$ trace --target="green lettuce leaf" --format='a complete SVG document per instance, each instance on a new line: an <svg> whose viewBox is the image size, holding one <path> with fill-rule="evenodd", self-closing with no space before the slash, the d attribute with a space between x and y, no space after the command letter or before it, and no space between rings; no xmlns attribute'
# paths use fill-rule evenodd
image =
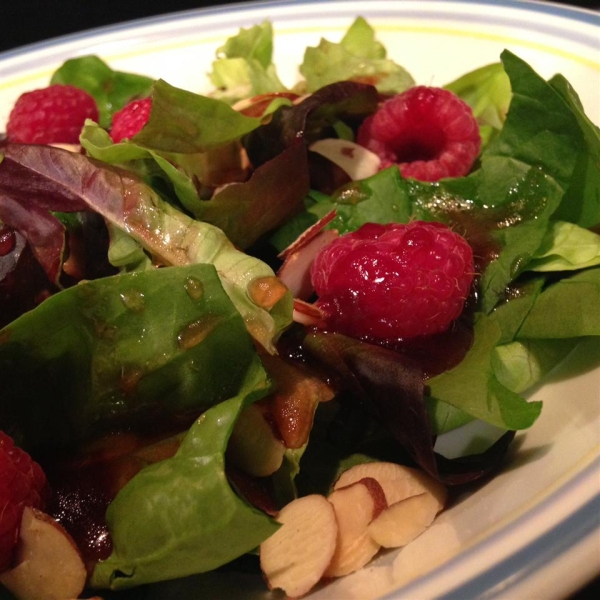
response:
<svg viewBox="0 0 600 600"><path fill-rule="evenodd" d="M553 340L526 339L495 347L492 357L492 364L495 375L502 384L514 392L522 393L534 387L551 371L569 355L580 342L580 339L561 339Z"/></svg>
<svg viewBox="0 0 600 600"><path fill-rule="evenodd" d="M80 142L82 146L90 156L109 164L116 164L124 166L156 184L156 178L166 179L170 184L177 199L185 210L193 215L200 205L200 198L191 176L181 169L177 167L170 153L162 153L149 148L142 147L131 141L125 141L114 144L108 133L93 122L87 121L80 136ZM155 166L148 164L155 162Z"/></svg>
<svg viewBox="0 0 600 600"><path fill-rule="evenodd" d="M516 336L519 339L533 338L544 339L567 339L575 337L594 336L600 335L600 268L596 267L577 272L548 286L539 296L524 320Z"/></svg>
<svg viewBox="0 0 600 600"><path fill-rule="evenodd" d="M540 246L527 266L528 270L541 272L558 271L570 271L600 265L600 235L571 223L559 221L552 224Z"/></svg>
<svg viewBox="0 0 600 600"><path fill-rule="evenodd" d="M272 62L273 46L273 32L272 25L269 21L265 21L259 25L255 25L248 29L241 28L238 34L228 39L225 44L217 50L217 60L213 62L213 69L209 76L216 89L214 96L228 102L233 103L241 99L271 92L281 92L286 90L277 75L275 66Z"/></svg>
<svg viewBox="0 0 600 600"><path fill-rule="evenodd" d="M254 355L254 348L239 314L224 291L213 265L193 264L112 276L85 282L51 296L34 310L27 312L4 328L0 335L0 371L12 375L0 381L2 423L17 432L28 448L75 447L126 423L140 426L161 419L167 424L175 416L205 409L231 396L238 388ZM228 361L218 360L227 354Z"/></svg>
<svg viewBox="0 0 600 600"><path fill-rule="evenodd" d="M138 145L166 152L183 153L194 153L203 152L229 143L236 140L258 127L261 122L258 118L248 117L233 109L227 104L217 99L207 97L172 86L160 79L154 85L152 95L152 108L148 122L132 140Z"/></svg>
<svg viewBox="0 0 600 600"><path fill-rule="evenodd" d="M110 224L108 226L110 241L108 252L108 259L111 264L116 267L122 272L128 272L144 270L150 270L154 268L150 257L144 251L141 245L125 232L117 227Z"/></svg>
<svg viewBox="0 0 600 600"><path fill-rule="evenodd" d="M479 314L475 324L475 335L473 345L461 363L453 369L428 380L430 396L436 400L446 403L475 418L479 419L503 429L514 430L526 429L534 423L541 411L541 402L528 402L502 384L495 374L491 358L493 349L497 346L502 336L502 329L496 319ZM443 433L449 422L434 422L435 433Z"/></svg>
<svg viewBox="0 0 600 600"><path fill-rule="evenodd" d="M339 43L335 43L322 39L317 47L307 47L300 70L306 81L307 91L313 92L329 84L346 80L354 80L372 83L381 93L400 93L414 85L414 80L408 72L391 60L386 58L386 50L375 38L374 30L362 17L358 17L353 23Z"/></svg>
<svg viewBox="0 0 600 600"><path fill-rule="evenodd" d="M122 108L133 99L146 97L150 95L154 80L146 76L114 70L97 56L90 55L69 59L52 75L51 84L58 84L71 85L83 89L93 96L96 101L99 111L99 122L102 127L109 127L114 113Z"/></svg>
<svg viewBox="0 0 600 600"><path fill-rule="evenodd" d="M479 124L482 138L482 149L503 128L511 99L511 90L510 81L501 63L495 63L474 70L458 78L444 87L460 97L470 106Z"/></svg>
<svg viewBox="0 0 600 600"><path fill-rule="evenodd" d="M195 216L222 229L233 244L242 249L246 249L259 240L260 237L280 226L302 209L304 196L309 192L309 174L306 148L302 143L296 143L256 169L247 182L230 184L214 195L212 199L201 202Z"/></svg>
<svg viewBox="0 0 600 600"><path fill-rule="evenodd" d="M539 382L574 350L583 339L600 335L600 267L581 270L554 282L541 276L521 287L517 298L502 304L490 315L479 315L475 327L474 345L465 358L455 369L428 380L433 401L429 406L436 433L446 431L466 421L466 414L506 429L518 429L530 426L539 413L540 403L528 403L516 395L530 389ZM448 411L439 401L463 412Z"/></svg>
<svg viewBox="0 0 600 600"><path fill-rule="evenodd" d="M600 281L599 268L582 271L542 288L544 279L540 277L535 284L538 290L503 305L494 314L503 325L504 329L503 343L494 348L492 355L492 363L495 374L506 387L518 393L525 392L537 384L587 340L600 336L600 311L597 305ZM591 357L591 361L600 364L600 355L596 354ZM561 319L556 319L557 314L561 315Z"/></svg>
<svg viewBox="0 0 600 600"><path fill-rule="evenodd" d="M250 506L235 493L227 481L224 453L237 417L242 409L268 392L269 382L258 356L249 366L236 395L205 412L190 429L175 456L144 468L122 489L107 510L107 520L113 543L113 552L109 558L97 564L92 575L92 586L122 589L152 582L183 577L212 570L254 549L278 528L278 524L265 514Z"/></svg>

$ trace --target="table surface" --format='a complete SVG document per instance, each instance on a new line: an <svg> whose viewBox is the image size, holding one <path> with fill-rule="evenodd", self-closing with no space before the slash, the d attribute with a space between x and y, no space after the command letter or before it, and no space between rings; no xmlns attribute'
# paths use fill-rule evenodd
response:
<svg viewBox="0 0 600 600"><path fill-rule="evenodd" d="M39 0L17 0L2 5L2 33L0 37L0 52L28 44L71 33L130 20L172 12L222 4L231 4L240 0L222 0L215 2L204 0L134 0L102 0L84 3L80 0L57 0L40 3ZM599 597L600 587L600 580L597 580L568 600L582 600ZM600 3L587 0L573 0L568 2L555 2L570 5L600 10Z"/></svg>

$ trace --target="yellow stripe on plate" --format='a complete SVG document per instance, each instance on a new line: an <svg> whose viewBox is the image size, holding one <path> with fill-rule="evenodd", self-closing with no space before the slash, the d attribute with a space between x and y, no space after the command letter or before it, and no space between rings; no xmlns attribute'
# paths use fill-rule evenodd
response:
<svg viewBox="0 0 600 600"><path fill-rule="evenodd" d="M519 45L570 60L596 71L600 72L600 61L591 59L555 46L516 37L447 27L379 24L375 28L376 32L382 31L396 33L416 33L426 35L443 35L499 42L506 46L515 44ZM108 62L155 54L193 46L211 46L225 41L226 36L221 34L208 37L203 36L197 40L191 39L183 41L157 45L151 48L145 48L101 56L104 60ZM50 78L55 69L46 69L13 78L0 83L0 91L4 91L13 87L17 87L39 78ZM317 34L326 30L321 26L308 26L306 27L282 27L275 32L275 44L278 38L287 35L296 35L310 33ZM325 29L329 32L334 31L346 32L348 26L332 26Z"/></svg>

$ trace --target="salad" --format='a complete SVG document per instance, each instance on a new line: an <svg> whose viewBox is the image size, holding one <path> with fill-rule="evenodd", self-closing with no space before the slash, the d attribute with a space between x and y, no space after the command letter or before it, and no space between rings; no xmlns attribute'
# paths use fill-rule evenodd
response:
<svg viewBox="0 0 600 600"><path fill-rule="evenodd" d="M270 586L300 597L320 580L349 572L331 567L346 504L370 503L361 535L370 542L369 559L393 543L373 524L396 505L411 516L425 511L413 498L429 501L425 528L453 495L501 468L516 432L533 427L543 407L524 396L586 339L600 334L600 135L564 76L546 81L513 52L431 92L389 58L367 21L358 17L338 44L325 40L306 51L299 82L290 90L281 81L272 62L273 30L268 21L241 31L220 47L210 75L215 91L205 96L136 74L115 71L96 55L67 60L48 83L85 91L97 111L83 121L74 146L57 147L58 140L20 140L10 121L0 147L0 432L0 449L8 455L13 442L41 467L35 501L20 502L19 526L0 580L19 597L28 597L19 585L19 543L48 516L72 538L84 569L76 583L91 594L122 590L222 569L262 569ZM393 318L398 302L385 302L386 291L353 283L334 249L363 235L369 252L386 237L411 225L420 233L444 230L443 248L468 247L460 276L468 274L457 311L435 329L399 329L434 300L413 296L411 315ZM410 152L388 143L380 112L418 92L432 95L431 103L457 98L472 116L477 140L458 172L403 171L402 164L429 163L448 146L415 151L423 139L437 136L431 128L416 132ZM322 558L308 585L288 588L273 577L268 546L297 516L320 523ZM478 452L451 459L436 451L436 437L477 420L494 427L497 436ZM391 501L386 468L411 482L409 491ZM279 560L301 544L295 537L273 552ZM118 115L126 117L120 137L116 135ZM395 278L388 270L366 280ZM407 267L412 272L421 258L412 256ZM394 108L389 129L399 128Z"/></svg>

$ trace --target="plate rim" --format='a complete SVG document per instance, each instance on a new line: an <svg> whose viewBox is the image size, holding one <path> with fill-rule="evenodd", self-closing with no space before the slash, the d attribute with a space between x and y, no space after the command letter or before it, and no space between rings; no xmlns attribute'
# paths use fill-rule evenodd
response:
<svg viewBox="0 0 600 600"><path fill-rule="evenodd" d="M240 12L248 10L264 10L283 6L306 5L318 6L322 3L318 0L240 0L233 3L187 9L128 20L68 33L9 49L0 52L0 65L4 60L59 45L72 43L92 37L108 35L128 30L191 18L197 18L217 15L228 12ZM600 13L586 8L543 0L502 0L501 7L535 12L567 19L576 22L600 26ZM462 4L476 6L493 6L498 7L499 3L495 0L451 0L451 4ZM335 4L363 6L364 0L346 0ZM423 0L402 0L402 5L420 5ZM428 0L433 3L450 4L447 0ZM391 4L395 0L387 0Z"/></svg>
<svg viewBox="0 0 600 600"><path fill-rule="evenodd" d="M518 587L522 582L561 558L562 554L585 543L590 534L600 530L600 490L597 485L595 493L590 494L590 488L600 473L600 457L596 456L585 468L577 472L558 489L503 527L417 579L382 597L388 600L399 597L398 593L411 597L420 590L426 590L435 574L442 576L465 560L471 560L474 555L485 550L522 526L530 517L549 512L555 503L566 498L573 501L579 491L586 490L586 494L566 520L556 523L528 539L524 548L499 563L483 570L473 578L459 584L440 596L438 600L455 600L474 597L499 598ZM194 8L129 20L53 37L0 52L0 67L7 60L59 46L81 42L88 39L166 23L176 23L185 19L218 16L231 12L258 11L297 5L318 7L323 4L317 0L260 0ZM538 0L502 0L502 8L519 9L564 18L571 22L600 25L600 13L588 9ZM478 6L499 6L494 0L452 0L452 4ZM548 545L548 541L564 535L569 534L561 547ZM363 5L363 0L346 0L343 4L349 7ZM512 565L516 559L521 559L519 571L516 575ZM421 0L403 0L403 4L419 5ZM433 4L451 4L442 0L432 0ZM546 549L542 560L537 549ZM600 573L600 566L595 572Z"/></svg>

